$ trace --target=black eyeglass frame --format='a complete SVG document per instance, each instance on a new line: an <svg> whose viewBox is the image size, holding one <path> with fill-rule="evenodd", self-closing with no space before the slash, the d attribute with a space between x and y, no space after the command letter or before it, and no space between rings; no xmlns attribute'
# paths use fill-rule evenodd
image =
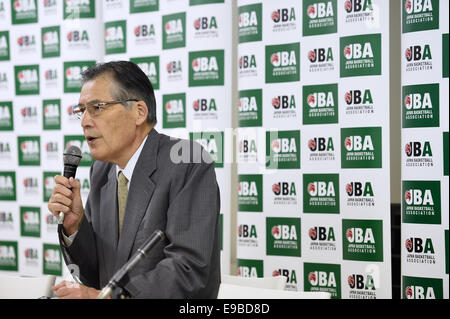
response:
<svg viewBox="0 0 450 319"><path fill-rule="evenodd" d="M81 117L87 109L91 115L95 115L99 114L93 111L89 111L90 109L92 110L96 110L94 109L100 110L105 108L111 105L120 103L129 102L136 102L140 100L138 99L132 98L134 99L119 100L104 102L100 102L86 105L76 105L72 107L72 113L80 117Z"/></svg>

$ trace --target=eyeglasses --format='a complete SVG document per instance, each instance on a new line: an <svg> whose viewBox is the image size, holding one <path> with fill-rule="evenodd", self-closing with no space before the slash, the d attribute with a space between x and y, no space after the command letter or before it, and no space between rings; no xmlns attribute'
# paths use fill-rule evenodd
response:
<svg viewBox="0 0 450 319"><path fill-rule="evenodd" d="M111 105L120 103L129 102L136 102L140 100L136 99L127 99L125 100L119 100L106 102L102 102L92 103L85 105L76 105L72 107L72 113L76 115L79 118L81 118L85 112L87 110L89 114L93 116L97 116L101 113L103 109Z"/></svg>

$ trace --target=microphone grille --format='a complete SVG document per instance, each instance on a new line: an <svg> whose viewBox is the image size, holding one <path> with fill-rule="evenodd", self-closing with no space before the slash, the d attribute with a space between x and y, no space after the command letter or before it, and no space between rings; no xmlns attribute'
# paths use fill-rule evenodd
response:
<svg viewBox="0 0 450 319"><path fill-rule="evenodd" d="M77 147L72 145L65 150L63 154L63 159L64 165L69 164L67 165L78 166L82 158L82 154L80 148Z"/></svg>

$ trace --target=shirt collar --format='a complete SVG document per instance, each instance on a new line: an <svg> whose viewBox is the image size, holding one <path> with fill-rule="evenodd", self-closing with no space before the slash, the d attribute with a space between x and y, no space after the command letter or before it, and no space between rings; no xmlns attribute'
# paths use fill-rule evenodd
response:
<svg viewBox="0 0 450 319"><path fill-rule="evenodd" d="M135 152L128 162L123 170L117 165L116 166L116 178L118 178L118 175L121 170L123 174L126 177L129 182L127 183L128 189L130 184L131 178L133 174L134 169L139 158L140 154L147 139L148 135L147 135L141 143L139 147Z"/></svg>

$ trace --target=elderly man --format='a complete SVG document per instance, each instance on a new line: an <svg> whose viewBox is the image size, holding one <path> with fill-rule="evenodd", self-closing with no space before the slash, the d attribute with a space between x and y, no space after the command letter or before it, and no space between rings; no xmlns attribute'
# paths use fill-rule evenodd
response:
<svg viewBox="0 0 450 319"><path fill-rule="evenodd" d="M67 264L75 264L79 269L82 285L73 285L63 282L53 288L59 298L96 298L100 291L114 274L156 229L161 229L165 234L165 240L157 245L151 252L130 274L124 288L127 294L135 298L216 298L220 281L220 258L219 225L220 198L212 159L196 143L173 139L154 130L156 119L156 104L153 89L149 80L136 64L125 61L116 61L97 65L83 72L83 83L78 106L73 110L82 116L81 125L92 156L96 160L90 170L91 189L84 209L80 194L80 183L72 178L68 179L59 175L55 177L56 185L47 207L56 216L64 212L64 222L59 235L61 248ZM189 161L174 160L174 155L179 155L179 149L185 151Z"/></svg>

